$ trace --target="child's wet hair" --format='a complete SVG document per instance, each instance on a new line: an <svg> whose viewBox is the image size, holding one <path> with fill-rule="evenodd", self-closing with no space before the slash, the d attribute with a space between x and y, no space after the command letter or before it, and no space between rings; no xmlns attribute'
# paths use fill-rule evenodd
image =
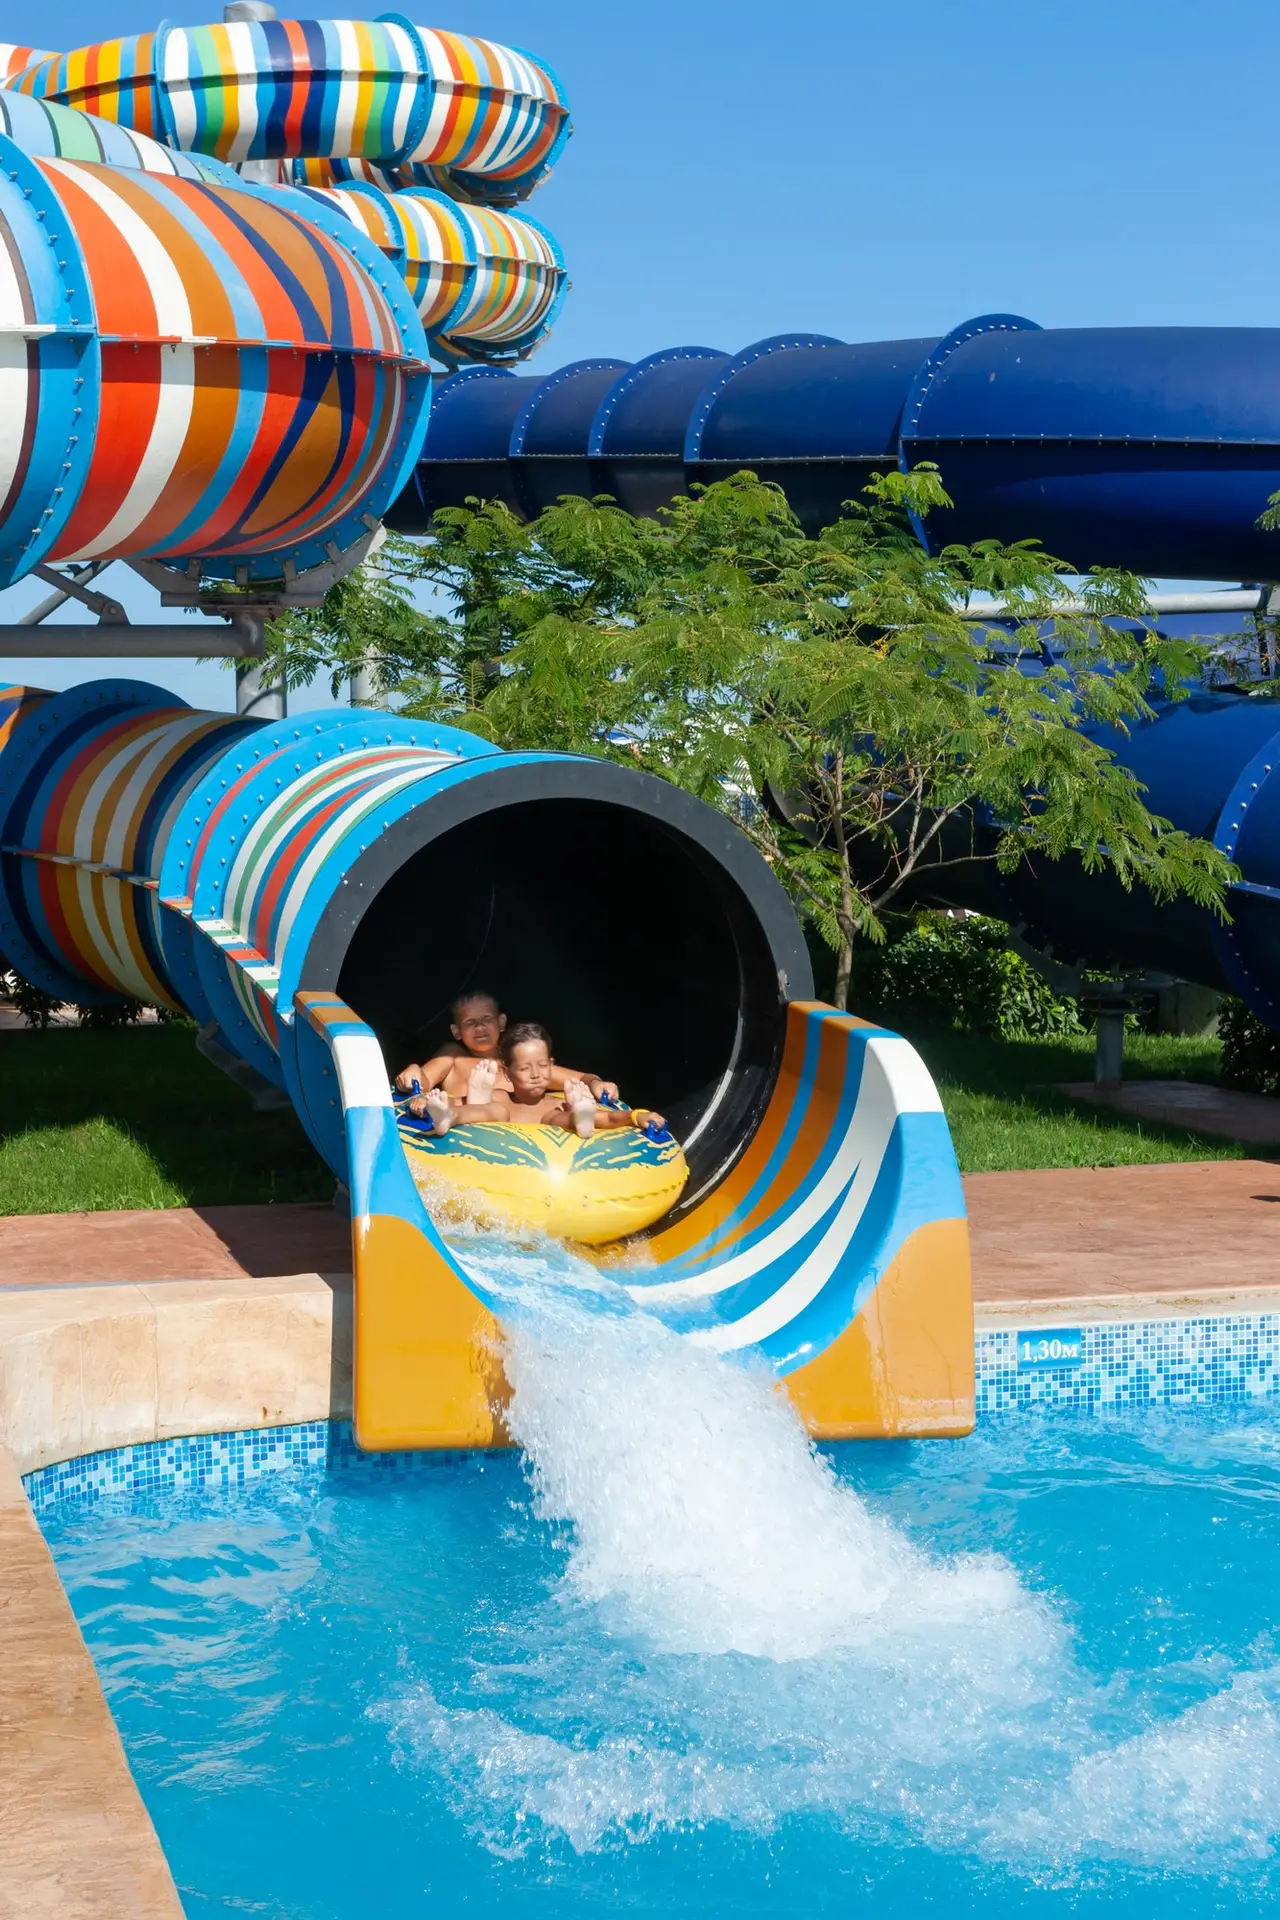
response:
<svg viewBox="0 0 1280 1920"><path fill-rule="evenodd" d="M504 1064L509 1065L515 1048L524 1043L539 1041L545 1043L549 1056L552 1052L552 1038L546 1027L536 1022L522 1022L508 1027L499 1044L499 1052Z"/></svg>
<svg viewBox="0 0 1280 1920"><path fill-rule="evenodd" d="M484 1001L491 1005L496 1016L500 1014L500 1004L496 995L482 987L465 990L460 993L450 1002L449 1011L451 1024L459 1024L461 1012L464 1007L477 1001Z"/></svg>

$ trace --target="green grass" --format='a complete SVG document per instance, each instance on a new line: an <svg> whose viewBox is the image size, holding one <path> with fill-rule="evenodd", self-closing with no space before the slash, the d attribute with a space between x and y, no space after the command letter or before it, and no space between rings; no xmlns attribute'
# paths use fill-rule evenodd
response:
<svg viewBox="0 0 1280 1920"><path fill-rule="evenodd" d="M0 1214L178 1207L230 1203L328 1200L335 1182L288 1113L255 1114L247 1097L195 1052L191 1029L165 1026L97 1033L65 1030L0 1034ZM1055 1083L1092 1077L1091 1040L1007 1042L947 1033L923 1037L918 1044L940 1085L963 1171L1116 1165L1257 1155L1258 1149L1141 1122L1131 1117L1070 1102L1052 1090ZM1219 1050L1215 1041L1136 1035L1127 1042L1128 1074L1216 1080Z"/></svg>
<svg viewBox="0 0 1280 1920"><path fill-rule="evenodd" d="M287 1112L257 1114L244 1094L196 1052L191 1028L170 1026L100 1032L64 1030L0 1033L0 1214L159 1208L233 1203L329 1200L335 1178L317 1157L296 1119Z"/></svg>
<svg viewBox="0 0 1280 1920"><path fill-rule="evenodd" d="M1093 1042L1091 1034L1063 1040L993 1041L965 1033L923 1036L916 1042L939 1084L962 1171L1037 1169L1255 1157L1266 1151L1175 1127L1159 1127L1132 1116L1070 1100L1055 1091L1055 1083L1090 1080L1093 1074ZM1136 1034L1126 1036L1126 1078L1173 1078L1217 1082L1220 1050L1215 1039Z"/></svg>

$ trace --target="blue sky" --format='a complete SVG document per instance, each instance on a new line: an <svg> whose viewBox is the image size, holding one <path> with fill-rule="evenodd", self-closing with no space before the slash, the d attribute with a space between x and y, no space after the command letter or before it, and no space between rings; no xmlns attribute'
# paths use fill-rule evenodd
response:
<svg viewBox="0 0 1280 1920"><path fill-rule="evenodd" d="M1071 0L1035 7L1027 0L799 1L651 0L642 8L564 0L455 2L428 23L510 41L546 57L570 93L576 134L531 209L559 235L574 283L555 334L533 365L546 369L589 353L631 357L684 341L730 348L790 327L856 340L938 333L981 311L1017 310L1044 324L1280 324L1272 78L1280 64L1280 11L1273 0ZM39 10L41 40L59 49L157 24L158 9L126 0L114 8L54 0ZM231 677L218 669L154 662L144 674L205 705L228 705ZM102 669L81 663L30 663L36 684L69 684ZM167 0L168 17L187 24L219 16L221 8ZM113 569L108 583L143 614L146 594ZM38 597L24 587L0 598L4 618ZM5 677L23 677L21 662L1 662Z"/></svg>

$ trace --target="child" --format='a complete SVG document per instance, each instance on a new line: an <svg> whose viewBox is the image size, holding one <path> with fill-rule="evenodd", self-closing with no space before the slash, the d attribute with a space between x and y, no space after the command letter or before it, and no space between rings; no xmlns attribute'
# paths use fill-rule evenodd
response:
<svg viewBox="0 0 1280 1920"><path fill-rule="evenodd" d="M396 1076L396 1089L408 1093L417 1081L420 1096L410 1103L411 1112L422 1113L426 1094L439 1087L453 1102L468 1102L471 1071L477 1060L493 1061L498 1069L491 1091L511 1092L511 1083L499 1065L499 1050L508 1021L495 996L484 990L471 990L453 1001L450 1008L452 1041L442 1044L433 1057L421 1065L411 1064ZM618 1098L616 1086L593 1075L553 1067L551 1086L563 1089L569 1079L583 1080L595 1097Z"/></svg>
<svg viewBox="0 0 1280 1920"><path fill-rule="evenodd" d="M662 1116L646 1109L638 1112L596 1107L596 1097L584 1078L566 1074L562 1089L555 1088L550 1034L539 1023L521 1023L504 1032L500 1045L501 1060L506 1070L507 1089L497 1087L498 1064L490 1059L477 1062L471 1071L465 1104L455 1105L440 1088L423 1096L422 1105L431 1115L435 1131L443 1135L452 1124L491 1121L522 1121L571 1128L585 1139L599 1126L666 1126Z"/></svg>

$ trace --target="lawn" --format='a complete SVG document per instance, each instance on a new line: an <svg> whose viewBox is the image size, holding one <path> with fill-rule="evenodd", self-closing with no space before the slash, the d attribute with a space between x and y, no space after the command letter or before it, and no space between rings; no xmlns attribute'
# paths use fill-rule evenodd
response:
<svg viewBox="0 0 1280 1920"><path fill-rule="evenodd" d="M1135 1117L1072 1101L1055 1091L1055 1083L1087 1081L1093 1077L1093 1035L1060 1040L994 1041L963 1033L922 1036L917 1043L938 1082L962 1171L1011 1170L1258 1157L1267 1151L1174 1127L1158 1127ZM1219 1043L1213 1038L1136 1034L1126 1036L1125 1077L1134 1079L1177 1078L1213 1082L1219 1080Z"/></svg>
<svg viewBox="0 0 1280 1920"><path fill-rule="evenodd" d="M0 1214L328 1200L335 1184L291 1114L255 1114L247 1097L196 1052L189 1027L149 1027L97 1033L62 1030L0 1033ZM964 1171L1244 1157L1245 1148L1073 1104L1054 1092L1052 1083L1092 1076L1090 1040L1006 1042L950 1033L922 1038L919 1045L939 1083ZM1126 1068L1133 1077L1216 1078L1218 1050L1214 1041L1133 1035Z"/></svg>
<svg viewBox="0 0 1280 1920"><path fill-rule="evenodd" d="M0 1032L0 1214L181 1207L237 1202L330 1200L335 1183L290 1112L255 1113L248 1097L196 1052L190 1027L165 1025L98 1032L66 1029Z"/></svg>

